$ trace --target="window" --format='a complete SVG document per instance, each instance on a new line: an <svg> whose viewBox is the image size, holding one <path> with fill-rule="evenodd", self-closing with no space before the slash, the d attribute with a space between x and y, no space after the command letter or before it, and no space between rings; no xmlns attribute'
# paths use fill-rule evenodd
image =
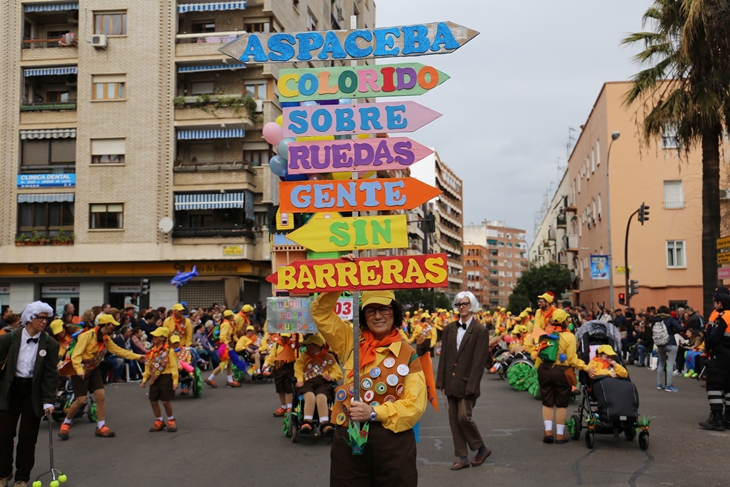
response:
<svg viewBox="0 0 730 487"><path fill-rule="evenodd" d="M52 166L72 166L75 164L76 152L76 140L71 138L69 139L30 139L22 140L22 149L21 164L22 172L32 172L35 170L47 171L52 170Z"/></svg>
<svg viewBox="0 0 730 487"><path fill-rule="evenodd" d="M679 209L683 208L683 184L681 180L676 180L672 181L664 181L664 208L669 209Z"/></svg>
<svg viewBox="0 0 730 487"><path fill-rule="evenodd" d="M122 164L125 162L126 142L124 138L115 138L113 139L95 139L91 140L91 144L92 164Z"/></svg>
<svg viewBox="0 0 730 487"><path fill-rule="evenodd" d="M594 198L592 201L592 211L591 216L592 214L592 218L595 222L597 215L596 202Z"/></svg>
<svg viewBox="0 0 730 487"><path fill-rule="evenodd" d="M667 241L667 268L686 268L685 249L685 241Z"/></svg>
<svg viewBox="0 0 730 487"><path fill-rule="evenodd" d="M600 165L601 155L600 145L600 141L598 138L596 141L596 147L595 151L596 155L596 166L598 166Z"/></svg>
<svg viewBox="0 0 730 487"><path fill-rule="evenodd" d="M270 24L267 20L267 22L260 22L244 23L244 30L249 33L270 33Z"/></svg>
<svg viewBox="0 0 730 487"><path fill-rule="evenodd" d="M676 123L668 123L663 125L662 132L662 149L679 149L679 142L677 133L678 127Z"/></svg>
<svg viewBox="0 0 730 487"><path fill-rule="evenodd" d="M317 20L315 16L313 15L311 11L308 11L308 22L307 26L309 31L316 31L317 29Z"/></svg>
<svg viewBox="0 0 730 487"><path fill-rule="evenodd" d="M506 255L509 259L510 258L512 257L512 253L511 252L507 252Z"/></svg>
<svg viewBox="0 0 730 487"><path fill-rule="evenodd" d="M94 34L117 35L126 35L127 31L127 12L101 12L94 14Z"/></svg>
<svg viewBox="0 0 730 487"><path fill-rule="evenodd" d="M511 272L507 272L507 277L513 277L513 273Z"/></svg>
<svg viewBox="0 0 730 487"><path fill-rule="evenodd" d="M576 188L577 186L577 181L574 177L574 179L572 187L572 201L570 205L571 206L576 206L577 202Z"/></svg>
<svg viewBox="0 0 730 487"><path fill-rule="evenodd" d="M577 180L577 190L579 194L581 191L581 186L580 181L582 180L578 179ZM576 201L577 203L577 198Z"/></svg>
<svg viewBox="0 0 730 487"><path fill-rule="evenodd" d="M92 99L97 100L125 99L125 75L94 75L92 79L93 86L92 95Z"/></svg>
<svg viewBox="0 0 730 487"><path fill-rule="evenodd" d="M592 147L591 152L591 172L595 172L596 164L595 148L594 150Z"/></svg>
<svg viewBox="0 0 730 487"><path fill-rule="evenodd" d="M245 87L246 95L256 100L267 100L267 85L266 81L245 81Z"/></svg>
<svg viewBox="0 0 730 487"><path fill-rule="evenodd" d="M213 94L215 90L213 81L207 81L205 82L195 82L191 84L191 89L192 95L209 94Z"/></svg>
<svg viewBox="0 0 730 487"><path fill-rule="evenodd" d="M74 223L74 202L58 202L54 203L18 203L18 229L19 233L29 233L36 232L46 234L56 234L59 230L73 231Z"/></svg>
<svg viewBox="0 0 730 487"><path fill-rule="evenodd" d="M123 229L123 204L90 204L90 217L89 219L90 229Z"/></svg>
<svg viewBox="0 0 730 487"><path fill-rule="evenodd" d="M599 192L597 201L598 205L598 218L600 219L602 216L602 198L600 193Z"/></svg>
<svg viewBox="0 0 730 487"><path fill-rule="evenodd" d="M590 162L588 157L586 157L584 161L584 164L586 176L587 179L590 179L591 175L590 166Z"/></svg>
<svg viewBox="0 0 730 487"><path fill-rule="evenodd" d="M215 20L209 21L197 21L192 23L191 28L192 33L198 34L199 33L208 33L215 32Z"/></svg>
<svg viewBox="0 0 730 487"><path fill-rule="evenodd" d="M214 149L214 143L200 143L198 144L192 144L189 146L190 154L190 162L215 162Z"/></svg>

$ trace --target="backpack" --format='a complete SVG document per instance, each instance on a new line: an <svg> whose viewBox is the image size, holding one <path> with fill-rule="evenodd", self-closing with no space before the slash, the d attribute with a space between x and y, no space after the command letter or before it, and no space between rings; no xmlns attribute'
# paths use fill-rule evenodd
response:
<svg viewBox="0 0 730 487"><path fill-rule="evenodd" d="M559 333L553 333L553 334L541 336L540 340L538 356L542 361L552 363L556 362L558 354L559 344Z"/></svg>
<svg viewBox="0 0 730 487"><path fill-rule="evenodd" d="M654 323L652 330L652 337L655 345L660 346L664 346L668 344L670 339L667 329L666 325L663 320L662 321Z"/></svg>

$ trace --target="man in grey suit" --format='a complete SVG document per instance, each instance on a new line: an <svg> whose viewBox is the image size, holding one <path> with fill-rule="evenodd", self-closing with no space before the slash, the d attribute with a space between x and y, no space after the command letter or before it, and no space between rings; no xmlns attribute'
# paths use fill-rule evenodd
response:
<svg viewBox="0 0 730 487"><path fill-rule="evenodd" d="M0 335L0 487L7 487L13 474L13 449L17 429L18 441L16 451L14 487L27 487L35 460L35 448L41 420L45 413L52 414L55 393L59 375L57 369L59 350L59 343L44 331L52 317L53 310L48 304L38 301L28 305L23 312L21 322L23 326L8 334Z"/></svg>
<svg viewBox="0 0 730 487"><path fill-rule="evenodd" d="M489 354L489 338L487 330L472 314L478 310L479 304L474 295L469 291L458 293L453 303L460 316L459 320L448 324L443 330L441 355L438 368L436 387L447 396L449 421L455 448L455 455L459 459L451 466L451 470L458 470L472 466L480 466L492 452L484 443L476 424L472 419L472 411L480 392L480 384ZM469 463L467 446L477 453Z"/></svg>

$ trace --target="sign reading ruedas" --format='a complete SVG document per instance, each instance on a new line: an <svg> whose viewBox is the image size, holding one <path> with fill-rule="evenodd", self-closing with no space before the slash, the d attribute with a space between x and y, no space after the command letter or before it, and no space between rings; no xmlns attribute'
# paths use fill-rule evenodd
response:
<svg viewBox="0 0 730 487"><path fill-rule="evenodd" d="M249 64L280 62L325 61L417 56L450 53L458 49L480 33L451 22L432 23L385 28L292 33L253 33L244 35L220 48L219 51L244 63Z"/></svg>
<svg viewBox="0 0 730 487"><path fill-rule="evenodd" d="M609 274L608 255L590 255L590 260L591 280L602 280L609 279Z"/></svg>
<svg viewBox="0 0 730 487"><path fill-rule="evenodd" d="M317 333L317 328L312 318L310 308L311 302L311 298L275 297L267 297L267 331L270 333L299 333L304 334Z"/></svg>

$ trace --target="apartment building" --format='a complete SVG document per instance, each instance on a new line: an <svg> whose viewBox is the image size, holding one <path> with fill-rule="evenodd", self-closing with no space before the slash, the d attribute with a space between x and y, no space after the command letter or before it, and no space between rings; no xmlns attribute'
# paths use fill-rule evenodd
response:
<svg viewBox="0 0 730 487"><path fill-rule="evenodd" d="M479 225L468 225L464 227L464 239L465 245L484 247L486 251L483 268L487 271L488 275L481 286L484 294L488 294L488 300L482 301L483 306L493 308L507 306L509 298L518 280L528 268L528 262L526 238L526 230L508 227L505 221L485 220Z"/></svg>
<svg viewBox="0 0 730 487"><path fill-rule="evenodd" d="M489 280L490 276L489 269L489 251L485 245L464 242L464 272L467 282L467 289L473 293L481 305L485 307L489 307L490 300L489 291Z"/></svg>
<svg viewBox="0 0 730 487"><path fill-rule="evenodd" d="M279 69L295 65L243 66L217 50L246 32L297 31L349 28L351 15L357 16L357 27L374 27L375 7L373 0L297 1L248 0L216 1L81 0L77 1L12 1L0 11L3 44L0 118L5 129L0 137L0 153L3 158L0 199L0 304L20 309L28 302L41 298L57 306L72 301L80 311L108 301L117 306L140 302L140 279L150 279L150 304L164 307L183 299L191 306L209 306L213 301L233 306L270 296L270 287L263 279L272 271L268 212L277 202L277 181L266 165L273 152L260 135L263 125L282 113L275 90ZM168 282L179 271L188 272L195 266L200 275L178 290Z"/></svg>

